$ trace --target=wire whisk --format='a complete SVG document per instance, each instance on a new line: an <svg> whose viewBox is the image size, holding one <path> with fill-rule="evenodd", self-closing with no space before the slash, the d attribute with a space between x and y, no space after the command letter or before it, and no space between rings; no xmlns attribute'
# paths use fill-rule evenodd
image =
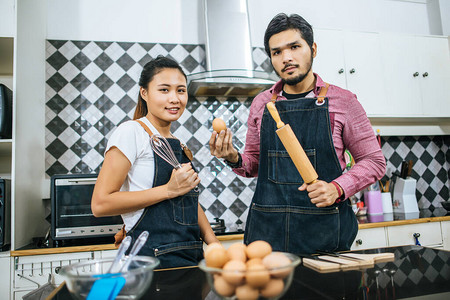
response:
<svg viewBox="0 0 450 300"><path fill-rule="evenodd" d="M162 136L157 134L153 134L150 139L150 141L153 151L164 160L171 165L176 169L180 169L182 167L178 160L177 159L167 139Z"/></svg>

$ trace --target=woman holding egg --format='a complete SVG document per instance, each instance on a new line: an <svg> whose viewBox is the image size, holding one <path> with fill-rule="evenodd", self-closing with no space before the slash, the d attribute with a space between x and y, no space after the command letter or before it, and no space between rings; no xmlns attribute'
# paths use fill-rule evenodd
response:
<svg viewBox="0 0 450 300"><path fill-rule="evenodd" d="M198 201L198 192L196 188L200 181L190 162L188 148L170 133L171 123L179 119L185 109L188 98L185 74L177 62L165 57L159 56L144 66L139 82L140 88L137 105L133 119L118 126L112 134L105 150L105 158L94 189L91 207L95 216L100 217L121 214L126 234L132 236L134 242L141 232L149 231L149 238L139 254L157 257L160 261L160 268L196 265L203 257L203 241L207 244L218 241ZM150 137L153 133L161 135L167 139L182 167L176 170L169 164L153 152L150 143Z"/></svg>

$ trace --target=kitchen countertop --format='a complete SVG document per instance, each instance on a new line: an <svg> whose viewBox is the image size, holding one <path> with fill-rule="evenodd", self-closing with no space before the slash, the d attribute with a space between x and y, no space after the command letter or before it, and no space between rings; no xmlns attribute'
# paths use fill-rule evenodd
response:
<svg viewBox="0 0 450 300"><path fill-rule="evenodd" d="M434 299L450 299L450 252L417 246L403 246L359 251L354 251L360 253L373 253L390 252L395 254L394 262L378 263L372 268L362 270L328 273L320 273L300 265L296 268L293 281L288 291L281 299L410 299L414 297L421 297L413 299L420 299L424 296ZM156 271L150 287L141 299L165 299L216 300L221 299L211 291L204 273L199 269L195 267L186 269L176 269ZM53 293L49 299L73 299L63 283Z"/></svg>
<svg viewBox="0 0 450 300"><path fill-rule="evenodd" d="M445 209L436 209L432 213L428 210L422 210L417 214L396 214L372 215L358 217L359 229L375 228L379 227L396 226L422 223L450 221L450 216ZM104 244L100 245L92 245L67 247L47 248L31 248L11 251L11 256L26 256L33 255L54 254L65 253L82 252L106 250L113 250L117 248L112 244ZM217 236L220 241L241 240L243 239L243 233L235 233L229 232L225 234Z"/></svg>

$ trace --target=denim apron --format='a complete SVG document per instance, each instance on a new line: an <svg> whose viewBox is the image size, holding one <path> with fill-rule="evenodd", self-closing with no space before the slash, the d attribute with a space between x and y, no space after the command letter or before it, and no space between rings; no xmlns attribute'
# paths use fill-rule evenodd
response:
<svg viewBox="0 0 450 300"><path fill-rule="evenodd" d="M126 234L132 236L132 244L143 231L149 231L149 236L146 243L139 253L140 255L157 257L160 261L159 269L166 268L197 265L203 257L203 243L200 238L200 229L198 223L198 199L199 191L193 189L186 194L178 197L162 201L156 204L146 207L141 217L133 228ZM155 173L153 187L161 186L167 183L171 176L174 167L155 154L154 156L155 164ZM174 152L177 159L180 163L191 162L184 152L178 139L167 139ZM151 136L152 134L149 128L143 123L138 121Z"/></svg>
<svg viewBox="0 0 450 300"><path fill-rule="evenodd" d="M297 190L304 182L276 133L276 124L266 107L263 114L260 135L260 158L257 184L248 215L244 238L246 245L256 240L264 240L270 243L274 250L300 254L308 254L313 253L317 250L340 251L349 249L356 235L358 227L355 215L348 200L327 207L319 208L312 203L307 191ZM317 98L303 98L291 100L276 101L275 105L283 122L290 125L319 176L320 180L330 182L341 175L342 171L335 150L332 138L328 106L328 98L325 98L328 85L323 88ZM276 100L276 94L273 94L272 101Z"/></svg>

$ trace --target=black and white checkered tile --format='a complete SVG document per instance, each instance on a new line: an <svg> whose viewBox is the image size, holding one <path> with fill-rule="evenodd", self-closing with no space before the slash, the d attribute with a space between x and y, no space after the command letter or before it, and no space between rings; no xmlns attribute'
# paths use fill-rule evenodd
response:
<svg viewBox="0 0 450 300"><path fill-rule="evenodd" d="M432 289L448 283L450 279L450 256L447 252L434 249L411 246L398 248L393 251L396 258L395 262L379 263L372 269L368 269L365 273L363 277L366 281L364 284L369 288L385 290L386 294L397 288L397 299L403 298L408 295L402 295L398 288L402 288L404 294L406 290L410 293L419 292L425 292L426 289L430 289L429 293L437 293L440 291ZM363 253L371 253L374 251L370 250ZM416 289L419 284L421 289ZM391 299L390 297L385 299Z"/></svg>
<svg viewBox="0 0 450 300"><path fill-rule="evenodd" d="M46 129L46 175L73 173L94 173L100 170L106 143L112 130L122 122L132 118L138 93L137 82L143 65L158 55L170 56L179 62L187 74L204 71L205 54L203 45L83 41L47 40ZM174 134L188 144L195 154L194 164L200 173L202 190L199 201L206 210L207 217L211 220L215 217L224 218L227 225L245 220L256 183L254 179L248 179L237 176L219 160L210 156L208 143L212 120L216 117L222 117L234 133L234 142L237 148L243 149L245 141L246 123L252 98L228 98L212 97L198 98L190 97L186 111L182 117L171 126ZM442 143L438 137L433 139L425 138L411 138L416 141L410 148L410 138L391 138L384 140L383 150L388 160L392 161L388 170L399 168L399 164L412 152L423 162L414 167L414 176L426 176L420 182L420 207L437 207L440 199L448 198L448 185L449 155L445 145L449 145L449 141ZM269 59L262 48L253 48L254 70L273 72ZM438 179L432 178L431 174L437 175Z"/></svg>
<svg viewBox="0 0 450 300"><path fill-rule="evenodd" d="M449 176L450 164L450 153L449 148L450 136L416 137L408 136L406 137L390 137L382 138L382 150L387 160L387 168L386 175L383 181L389 178L395 178L395 174L399 174L402 162L412 160L413 165L411 177L417 180L416 191L416 197L418 200L418 205L420 209L428 209L431 211L442 207L441 202L449 200L449 194L450 180Z"/></svg>

